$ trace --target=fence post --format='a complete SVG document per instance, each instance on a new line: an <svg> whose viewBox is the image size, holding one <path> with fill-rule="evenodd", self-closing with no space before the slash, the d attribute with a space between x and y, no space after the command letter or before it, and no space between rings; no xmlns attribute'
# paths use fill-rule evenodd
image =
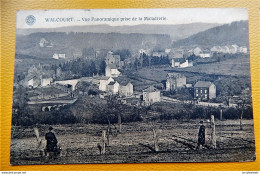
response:
<svg viewBox="0 0 260 174"><path fill-rule="evenodd" d="M154 128L153 130L153 134L154 144L154 148L157 153L159 150L158 141L158 137L156 132Z"/></svg>
<svg viewBox="0 0 260 174"><path fill-rule="evenodd" d="M101 153L104 154L105 154L105 150L106 142L105 144L106 140L106 130L102 130L102 148Z"/></svg>
<svg viewBox="0 0 260 174"><path fill-rule="evenodd" d="M118 121L119 129L119 133L123 132L122 131L122 127L121 118L121 114L119 114L118 117Z"/></svg>
<svg viewBox="0 0 260 174"><path fill-rule="evenodd" d="M222 108L220 108L220 120L221 122L223 118L223 114L222 116L223 112Z"/></svg>
<svg viewBox="0 0 260 174"><path fill-rule="evenodd" d="M213 148L215 149L216 147L216 137L215 126L214 115L211 115L211 130L212 128L211 137L211 143Z"/></svg>

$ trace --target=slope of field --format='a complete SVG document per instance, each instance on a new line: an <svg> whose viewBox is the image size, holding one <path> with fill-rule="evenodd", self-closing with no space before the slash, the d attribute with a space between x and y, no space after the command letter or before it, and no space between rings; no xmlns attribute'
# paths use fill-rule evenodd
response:
<svg viewBox="0 0 260 174"><path fill-rule="evenodd" d="M211 149L210 138L211 130L208 124L206 127L206 147L200 150L196 150L197 134L199 128L198 124L199 120L191 120L188 122L181 122L174 120L166 122L145 122L122 124L122 132L116 136L110 136L110 141L106 148L106 153L100 156L97 145L101 143L102 131L106 129L107 125L71 125L53 126L56 133L59 144L63 150L61 156L56 159L48 159L40 155L40 151L45 147L45 140L41 147L37 149L37 142L35 137L33 137L33 128L16 128L13 132L14 137L11 144L11 164L15 165L38 164L45 164L84 163L120 163L175 162L208 162L239 161L251 161L255 159L255 150L253 128L253 120L243 120L243 130L239 130L239 120L228 120L216 123L217 149ZM154 146L153 135L152 129L157 130L159 151L155 152L152 150ZM39 130L41 139L44 140L44 134L47 130L47 126Z"/></svg>
<svg viewBox="0 0 260 174"><path fill-rule="evenodd" d="M250 77L250 61L249 57L245 56L246 57L241 57L229 59L215 63L205 64L200 64L192 67L182 68L184 69L179 69L176 71L185 72L202 73L209 74L222 75L239 76L243 76Z"/></svg>

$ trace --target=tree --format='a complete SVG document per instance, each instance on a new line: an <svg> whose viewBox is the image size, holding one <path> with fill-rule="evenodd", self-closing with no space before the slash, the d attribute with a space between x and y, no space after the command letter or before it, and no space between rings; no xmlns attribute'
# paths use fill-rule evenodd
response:
<svg viewBox="0 0 260 174"><path fill-rule="evenodd" d="M99 66L100 70L99 71L100 76L101 75L105 74L106 62L104 61L102 61Z"/></svg>

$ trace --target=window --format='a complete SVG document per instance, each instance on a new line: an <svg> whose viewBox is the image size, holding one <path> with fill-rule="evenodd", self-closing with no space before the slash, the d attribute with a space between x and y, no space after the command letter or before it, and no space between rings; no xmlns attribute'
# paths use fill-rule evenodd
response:
<svg viewBox="0 0 260 174"><path fill-rule="evenodd" d="M209 97L207 96L209 95L205 94L205 98Z"/></svg>
<svg viewBox="0 0 260 174"><path fill-rule="evenodd" d="M201 88L200 93L202 93L202 89Z"/></svg>
<svg viewBox="0 0 260 174"><path fill-rule="evenodd" d="M205 89L205 93L207 93L207 89Z"/></svg>

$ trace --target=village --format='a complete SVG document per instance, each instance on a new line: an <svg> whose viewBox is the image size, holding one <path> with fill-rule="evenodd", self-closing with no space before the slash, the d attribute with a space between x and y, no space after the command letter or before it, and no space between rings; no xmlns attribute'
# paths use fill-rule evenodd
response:
<svg viewBox="0 0 260 174"><path fill-rule="evenodd" d="M222 107L237 107L236 102L241 98L238 96L230 96L227 101L215 103L213 101L217 96L217 88L213 81L200 80L196 79L193 83L188 83L189 79L181 72L171 72L171 70L182 69L195 66L193 63L196 59L207 60L212 59L213 55L220 54L221 56L226 55L247 54L247 47L235 45L228 46L215 46L209 49L203 49L198 46L192 49L188 48L166 49L163 51L154 51L150 49L141 49L135 54L137 58L127 57L122 61L120 54L116 54L111 51L107 51L104 59L105 65L104 74L100 74L96 73L91 76L62 80L61 75L66 76L69 72L63 72L61 68L51 69L51 65L45 64L34 65L30 67L24 79L18 83L28 89L28 95L27 104L40 106L41 112L58 110L63 106L70 105L77 101L78 97L82 95L86 97L97 96L102 100L112 95L118 96L117 100L124 104L138 107L145 106L149 106L155 103L161 102L176 103L192 103L203 106ZM133 77L133 73L128 73L144 67L158 66L159 65L167 67L164 74L162 74L162 81L153 81L153 79L149 79L141 81ZM189 94L185 94L191 97L187 100L179 100L166 94L177 93L185 88ZM39 43L40 48L46 48L50 49L56 46L42 37ZM65 53L54 53L52 58L57 60L62 59L66 59ZM84 59L94 59L103 51L95 50L93 56L84 57ZM18 109L14 107L14 114ZM77 56L83 55L78 53Z"/></svg>

